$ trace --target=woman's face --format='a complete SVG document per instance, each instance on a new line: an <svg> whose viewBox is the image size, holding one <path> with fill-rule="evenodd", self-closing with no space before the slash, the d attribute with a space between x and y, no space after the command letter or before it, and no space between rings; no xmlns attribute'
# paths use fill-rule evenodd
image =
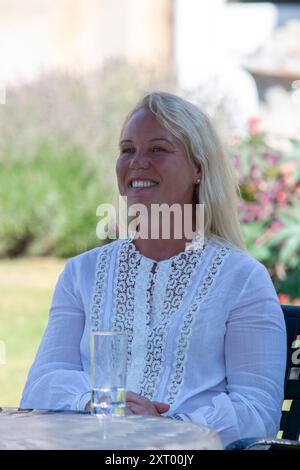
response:
<svg viewBox="0 0 300 470"><path fill-rule="evenodd" d="M147 109L140 109L130 119L124 129L120 142L120 154L117 161L116 170L120 194L127 197L128 207L136 203L145 204L148 208L152 204L160 204L164 203L171 205L175 203L184 204L192 204L194 188L200 176L200 171L191 163L186 154L183 144L157 120L153 113Z"/></svg>

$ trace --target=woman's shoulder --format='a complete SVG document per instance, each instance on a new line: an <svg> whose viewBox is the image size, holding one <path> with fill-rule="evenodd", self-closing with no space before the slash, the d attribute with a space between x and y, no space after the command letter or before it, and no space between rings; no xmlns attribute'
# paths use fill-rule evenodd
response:
<svg viewBox="0 0 300 470"><path fill-rule="evenodd" d="M105 252L111 250L117 246L120 240L116 240L98 247L96 247L72 257L67 261L67 265L68 265L73 269L82 271L86 270L91 271L96 266L99 256Z"/></svg>
<svg viewBox="0 0 300 470"><path fill-rule="evenodd" d="M277 295L269 273L266 267L259 261L246 251L228 245L218 241L213 243L212 247L216 252L220 249L226 248L227 253L218 279L218 287L220 292L224 292L227 298L231 299L231 301L247 302L247 299L267 299L277 300Z"/></svg>
<svg viewBox="0 0 300 470"><path fill-rule="evenodd" d="M244 250L238 248L221 241L217 240L213 240L211 243L212 248L215 252L221 249L228 251L224 265L225 269L229 270L235 276L247 277L252 274L261 277L268 279L270 278L267 268L259 261L251 255L248 251Z"/></svg>

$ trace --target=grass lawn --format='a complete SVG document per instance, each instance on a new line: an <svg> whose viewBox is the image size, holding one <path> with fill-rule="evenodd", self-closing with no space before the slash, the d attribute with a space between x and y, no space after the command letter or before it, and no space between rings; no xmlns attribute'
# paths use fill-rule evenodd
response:
<svg viewBox="0 0 300 470"><path fill-rule="evenodd" d="M0 356L0 406L18 406L28 372L33 360L48 320L48 314L54 287L66 261L53 258L21 258L10 260L0 260L0 346L5 344L5 363L3 364Z"/></svg>

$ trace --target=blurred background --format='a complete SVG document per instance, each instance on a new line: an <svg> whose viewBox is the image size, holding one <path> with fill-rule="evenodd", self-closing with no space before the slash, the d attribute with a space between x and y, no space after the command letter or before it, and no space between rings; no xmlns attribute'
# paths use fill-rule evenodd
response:
<svg viewBox="0 0 300 470"><path fill-rule="evenodd" d="M53 289L67 258L101 244L96 235L96 208L101 203L114 201L116 194L114 171L120 126L126 114L143 93L158 89L178 93L202 107L210 116L218 129L229 157L233 160L241 187L240 216L249 252L268 267L281 303L300 303L300 1L286 3L213 0L21 0L0 0L0 406L17 406L25 380L47 322Z"/></svg>

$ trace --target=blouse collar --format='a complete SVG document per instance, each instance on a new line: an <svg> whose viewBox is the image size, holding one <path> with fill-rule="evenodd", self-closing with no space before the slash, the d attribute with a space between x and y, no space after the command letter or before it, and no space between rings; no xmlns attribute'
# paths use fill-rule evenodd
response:
<svg viewBox="0 0 300 470"><path fill-rule="evenodd" d="M195 252L199 254L203 251L205 247L209 242L209 238L198 234L192 239L191 243L187 244L184 250L173 256L165 260L158 261L145 256L139 251L134 243L134 237L129 237L125 239L125 243L127 243L130 250L133 253L137 256L150 262L154 264L154 263L159 265L166 264L172 262L180 261L182 258L187 256Z"/></svg>

